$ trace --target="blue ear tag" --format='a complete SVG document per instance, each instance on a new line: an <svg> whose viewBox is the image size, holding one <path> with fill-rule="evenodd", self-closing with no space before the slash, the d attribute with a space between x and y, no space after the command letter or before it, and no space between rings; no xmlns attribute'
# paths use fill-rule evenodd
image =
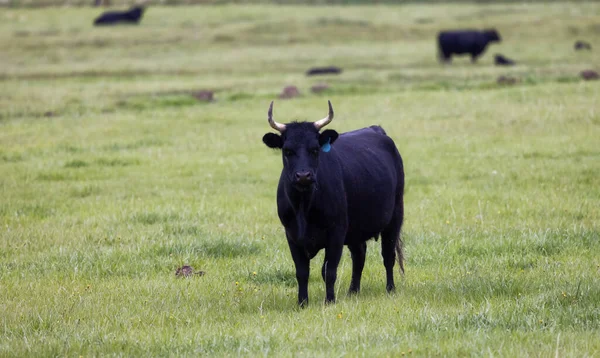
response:
<svg viewBox="0 0 600 358"><path fill-rule="evenodd" d="M324 152L329 152L331 148L330 141L331 138L328 138L326 143L322 145L321 150Z"/></svg>

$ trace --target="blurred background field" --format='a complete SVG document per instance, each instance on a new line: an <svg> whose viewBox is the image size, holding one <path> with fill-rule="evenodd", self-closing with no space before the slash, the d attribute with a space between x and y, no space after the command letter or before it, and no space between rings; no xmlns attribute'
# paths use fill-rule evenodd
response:
<svg viewBox="0 0 600 358"><path fill-rule="evenodd" d="M255 5L259 4L284 5L307 5L311 6L334 5L361 5L365 6L380 5L425 4L440 4L457 3L488 4L499 3L503 4L516 3L523 3L523 1L513 0L505 0L501 1L493 0L452 0L448 1L438 0L149 0L145 3L152 5L164 5L168 6L189 5ZM88 6L92 3L88 0L3 0L0 4L11 6L26 7L67 6ZM109 0L112 6L127 5L131 5L131 3L123 0ZM564 2L556 0L531 0L526 3L536 3L540 4L556 2ZM582 3L589 2L588 0L573 0L568 3Z"/></svg>
<svg viewBox="0 0 600 358"><path fill-rule="evenodd" d="M39 7L43 2L18 2L0 11L0 356L94 355L272 355L276 356L523 355L595 356L599 354L600 290L600 145L599 82L581 80L581 70L600 70L600 3L475 3L338 6L278 6L273 4L202 6L149 6L139 26L93 28L92 22L106 7ZM386 295L379 243L370 242L361 295L346 297L351 272L350 256L346 250L339 272L337 305L323 306L324 285L318 273L323 254L313 260L309 308L297 310L294 267L276 214L275 191L281 166L280 154L263 146L268 104L274 99L276 121L322 119L330 99L337 115L330 127L342 131L380 123L396 142L406 165L406 273L395 294ZM435 36L442 28L497 28L504 41L490 46L477 65L462 57L445 67L437 62ZM344 69L339 76L306 77L308 67L336 65ZM185 263L207 273L202 277L175 279L175 269ZM493 65L493 53L502 53L516 60L519 65L504 69ZM276 99L285 85L297 85L301 97L288 100ZM214 91L215 101L207 103L193 97L200 90ZM591 42L592 51L573 51L576 39ZM515 77L516 85L498 85L498 76ZM310 87L325 82L330 88L316 95Z"/></svg>

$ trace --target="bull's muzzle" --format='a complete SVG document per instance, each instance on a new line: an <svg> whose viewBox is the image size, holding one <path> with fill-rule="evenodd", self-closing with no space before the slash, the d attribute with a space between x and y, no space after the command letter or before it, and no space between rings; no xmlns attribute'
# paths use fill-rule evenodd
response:
<svg viewBox="0 0 600 358"><path fill-rule="evenodd" d="M309 171L299 171L295 173L295 175L294 180L295 178L294 184L300 187L309 187L315 182L314 177L314 175Z"/></svg>

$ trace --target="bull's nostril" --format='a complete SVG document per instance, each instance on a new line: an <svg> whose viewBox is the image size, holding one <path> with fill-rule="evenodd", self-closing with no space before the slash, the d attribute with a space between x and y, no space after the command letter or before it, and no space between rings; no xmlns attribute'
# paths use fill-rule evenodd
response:
<svg viewBox="0 0 600 358"><path fill-rule="evenodd" d="M300 182L304 182L312 180L312 174L308 171L303 171L301 172L296 172L295 175L296 180Z"/></svg>

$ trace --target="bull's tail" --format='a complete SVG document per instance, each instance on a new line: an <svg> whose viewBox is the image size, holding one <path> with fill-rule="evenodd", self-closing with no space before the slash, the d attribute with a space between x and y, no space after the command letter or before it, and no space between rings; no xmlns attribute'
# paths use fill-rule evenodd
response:
<svg viewBox="0 0 600 358"><path fill-rule="evenodd" d="M400 272L403 276L405 272L404 265L404 257L403 246L403 242L401 238L401 234L400 234L397 239L396 243L395 244L396 258L399 265L400 271Z"/></svg>
<svg viewBox="0 0 600 358"><path fill-rule="evenodd" d="M443 50L441 44L438 44L437 51L437 57L439 62L441 63L445 63L449 62L449 58L445 55Z"/></svg>
<svg viewBox="0 0 600 358"><path fill-rule="evenodd" d="M437 43L436 50L437 48L437 57L439 61L439 62L443 62L443 57L441 34L438 34Z"/></svg>
<svg viewBox="0 0 600 358"><path fill-rule="evenodd" d="M443 44L444 40L442 40L442 36L441 33L438 37L437 48L437 57L439 62L442 63L449 63L451 58L450 56L451 56L446 44L446 51L444 51L444 46Z"/></svg>
<svg viewBox="0 0 600 358"><path fill-rule="evenodd" d="M399 218L399 226L397 236L395 239L395 246L396 258L399 265L400 272L403 276L405 272L404 265L404 250L402 238L402 228L404 221L404 188L405 184L404 179L404 168L402 160L400 155L398 151L399 164L398 169L398 188L396 205Z"/></svg>

